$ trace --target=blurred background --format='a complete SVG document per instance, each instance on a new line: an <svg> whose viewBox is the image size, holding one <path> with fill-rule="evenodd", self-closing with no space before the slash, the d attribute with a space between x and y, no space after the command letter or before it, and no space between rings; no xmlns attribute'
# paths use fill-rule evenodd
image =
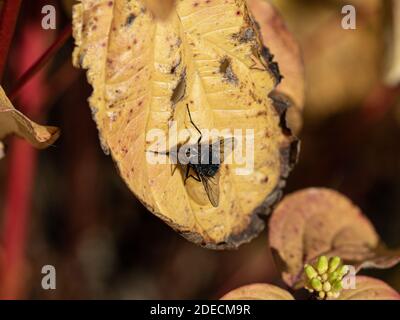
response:
<svg viewBox="0 0 400 320"><path fill-rule="evenodd" d="M87 102L91 89L82 70L73 69L71 62L73 42L71 37L46 65L13 99L14 105L36 121L61 127L62 135L55 145L43 151L35 151L16 138L7 139L7 157L0 161L0 266L0 272L7 275L7 284L0 283L2 297L46 299L120 298L145 299L185 299L218 298L230 290L245 284L263 282L283 285L269 251L266 231L251 243L236 251L216 252L198 247L182 238L160 220L147 211L131 193L118 175L111 158L103 154ZM312 186L333 188L345 194L363 209L389 247L400 246L400 88L395 81L385 82L389 68L397 63L393 57L394 47L400 40L395 38L394 10L390 1L374 0L353 1L325 0L275 0L277 5L303 51L306 76L306 98L303 128L301 132L302 150L299 163L289 178L286 193ZM71 1L23 1L2 85L7 93L11 92L20 77L69 25L71 18ZM357 30L342 30L341 25L343 4L354 4L357 9ZM57 273L57 289L45 291L41 287L42 265L55 265ZM41 9L46 3L57 7L57 30L43 30ZM400 291L400 267L384 271L362 272L382 279ZM24 251L21 257L13 257L14 266L2 249L6 246ZM12 246L13 235L6 231L8 225L20 226L13 231L20 235ZM12 211L17 213L11 223L7 213Z"/></svg>

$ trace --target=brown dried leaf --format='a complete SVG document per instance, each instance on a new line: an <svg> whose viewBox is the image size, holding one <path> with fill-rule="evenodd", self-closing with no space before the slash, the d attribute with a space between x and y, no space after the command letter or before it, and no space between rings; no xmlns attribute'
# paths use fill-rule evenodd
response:
<svg viewBox="0 0 400 320"><path fill-rule="evenodd" d="M299 133L302 127L302 115L305 99L305 81L304 68L301 51L298 43L288 29L282 17L270 2L263 0L247 0L248 6L259 25L264 45L270 49L279 65L281 74L283 75L283 80L277 87L274 94L275 99L287 103L290 107L287 112L287 118L288 126L292 129L295 134Z"/></svg>
<svg viewBox="0 0 400 320"><path fill-rule="evenodd" d="M293 296L288 292L276 286L268 284L253 284L244 286L231 291L222 297L221 300L294 300Z"/></svg>
<svg viewBox="0 0 400 320"><path fill-rule="evenodd" d="M268 214L270 206L278 200L297 151L297 143L282 126L281 116L285 111L275 107L267 96L275 87L279 78L277 67L263 49L257 29L247 10L244 0L180 1L165 21L158 20L145 10L141 1L135 0L128 2L124 0L100 1L82 0L74 9L74 34L76 46L74 53L74 63L88 69L88 79L94 89L90 102L105 151L109 150L118 166L121 175L135 195L154 213L191 241L212 248L234 248L256 236L264 228L264 221L258 216ZM170 119L176 121L179 129L191 127L185 105L189 104L194 123L201 129L254 129L255 136L254 171L249 175L238 176L235 172L239 165L223 164L220 169L221 178L219 183L220 199L218 207L213 207L208 199L201 183L190 179L184 184L181 170L176 170L172 176L170 164L151 165L146 160L146 152L150 152L145 135L152 129L160 129L168 136Z"/></svg>
<svg viewBox="0 0 400 320"><path fill-rule="evenodd" d="M48 127L39 125L30 120L20 112L14 108L1 86L0 87L0 140L11 134L15 134L26 140L39 149L45 148L51 145L59 136L59 129L55 127ZM0 141L0 158L4 151L2 143Z"/></svg>
<svg viewBox="0 0 400 320"><path fill-rule="evenodd" d="M282 277L287 284L296 288L300 286L304 263L310 263L317 257L323 254L329 256L339 256L348 264L353 265L358 270L362 268L389 268L400 262L400 250L394 251L384 249L377 234L372 225L362 213L359 208L355 206L344 196L332 190L312 188L294 193L288 196L278 205L271 218L269 240L272 248L282 270Z"/></svg>
<svg viewBox="0 0 400 320"><path fill-rule="evenodd" d="M344 0L321 1L297 0L270 0L278 9L283 16L289 28L300 43L304 58L306 81L306 101L305 116L314 120L321 120L334 114L348 110L361 104L374 86L381 81L382 68L384 56L382 48L384 47L383 12L384 0ZM341 12L344 5L354 5L357 10L357 30L344 30L341 25L343 16Z"/></svg>
<svg viewBox="0 0 400 320"><path fill-rule="evenodd" d="M400 300L400 296L398 292L382 281L377 279L363 276L356 276L356 289L351 289L343 290L338 300Z"/></svg>

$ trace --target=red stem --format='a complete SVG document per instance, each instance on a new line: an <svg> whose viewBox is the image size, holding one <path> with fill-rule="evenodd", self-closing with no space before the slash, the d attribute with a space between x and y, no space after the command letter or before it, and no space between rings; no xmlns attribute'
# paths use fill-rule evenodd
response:
<svg viewBox="0 0 400 320"><path fill-rule="evenodd" d="M14 100L20 91L38 71L42 70L41 69L54 55L66 42L70 37L72 33L72 27L69 23L62 31L56 40L43 54L19 79L9 95L10 100Z"/></svg>
<svg viewBox="0 0 400 320"><path fill-rule="evenodd" d="M4 244L4 253L0 278L0 298L11 299L19 298L24 296L23 288L26 277L25 255L28 227L31 210L30 206L32 194L37 157L37 152L23 140L15 138L11 141L8 157L8 179L6 187L3 234ZM31 57L41 53L45 49L41 31L35 24L24 25L22 46L17 54L17 59L22 59L18 64L22 70L27 70L19 80L13 92L14 97L21 91L20 105L25 106L21 110L31 116L38 117L43 110L47 94L44 84L44 74L39 72L46 63L58 50L64 44L71 34L71 25L66 27L51 47L35 61L31 61ZM32 79L28 86L24 86ZM38 77L33 78L37 73ZM29 31L29 36L25 33Z"/></svg>
<svg viewBox="0 0 400 320"><path fill-rule="evenodd" d="M7 60L7 58L13 36L18 16L21 3L22 0L4 0L3 6L1 11L0 20L0 82L2 80Z"/></svg>
<svg viewBox="0 0 400 320"><path fill-rule="evenodd" d="M3 237L4 241L4 251L2 271L0 299L15 299L20 297L23 283L22 275L26 274L26 270L24 264L24 253L27 234L28 213L30 208L32 189L32 183L35 171L37 155L36 151L26 142L20 139L13 138L8 156L8 166L9 170L8 174L9 178L6 186L5 205L4 212L5 216Z"/></svg>

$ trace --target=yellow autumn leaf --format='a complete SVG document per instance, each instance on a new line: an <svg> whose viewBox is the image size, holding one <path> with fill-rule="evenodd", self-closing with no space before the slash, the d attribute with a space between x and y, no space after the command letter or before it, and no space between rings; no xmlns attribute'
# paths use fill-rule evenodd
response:
<svg viewBox="0 0 400 320"><path fill-rule="evenodd" d="M145 0L145 4L146 8L152 12L156 18L162 19L166 19L172 11L174 6L175 0Z"/></svg>
<svg viewBox="0 0 400 320"><path fill-rule="evenodd" d="M11 134L15 134L26 140L37 148L45 148L52 144L59 136L59 128L53 127L41 126L30 120L20 112L14 108L1 86L0 87L0 140ZM4 152L3 145L0 141L0 159Z"/></svg>
<svg viewBox="0 0 400 320"><path fill-rule="evenodd" d="M211 248L234 248L256 236L264 227L263 215L268 214L272 205L280 198L287 177L296 157L298 144L287 129L284 120L286 110L273 105L269 95L280 80L279 68L272 60L268 50L262 46L258 29L248 11L245 0L179 1L166 20L157 19L147 10L143 1L135 0L94 1L82 0L74 6L73 25L76 46L73 56L75 65L87 69L88 81L93 85L93 93L89 101L104 150L111 153L121 175L135 195L155 214L192 242ZM234 142L235 152L242 150L248 165L234 161L220 165L214 173L221 178L211 187L220 193L212 200L203 183L191 178L185 181L186 175L181 166L174 171L169 164L151 164L148 157L164 152L171 161L171 149L178 143L170 143L167 148L155 150L148 133L160 132L170 137L174 128L179 132L184 129L190 130L190 141L196 141L200 135L202 145L209 142L197 132L196 127L203 133L206 129L230 132L230 139L234 128L244 135L240 138L222 140ZM250 149L240 148L241 143ZM186 140L181 137L179 145ZM246 140L246 132L251 139Z"/></svg>
<svg viewBox="0 0 400 320"><path fill-rule="evenodd" d="M282 82L278 85L273 94L274 99L289 105L286 117L288 125L293 132L297 134L301 131L303 119L302 115L305 101L305 75L303 61L300 46L288 29L283 18L276 9L270 2L263 0L247 0L247 4L259 25L264 45L268 47L274 55L279 64L280 70L284 78Z"/></svg>

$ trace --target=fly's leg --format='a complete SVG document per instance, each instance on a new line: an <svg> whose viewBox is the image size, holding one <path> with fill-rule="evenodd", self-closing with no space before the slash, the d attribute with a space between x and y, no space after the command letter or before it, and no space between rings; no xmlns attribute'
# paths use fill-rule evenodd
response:
<svg viewBox="0 0 400 320"><path fill-rule="evenodd" d="M190 172L191 167L188 165L186 169L185 177L184 182L186 185L186 181L190 178L194 178L193 179L199 182L201 182L201 179L198 172L196 171L195 170L196 176L192 175Z"/></svg>
<svg viewBox="0 0 400 320"><path fill-rule="evenodd" d="M189 172L190 168L189 164L186 168L185 176L184 180L184 184L186 184L187 179L190 177Z"/></svg>
<svg viewBox="0 0 400 320"><path fill-rule="evenodd" d="M190 120L191 123L200 135L199 140L198 138L197 144L200 144L200 142L202 138L202 134L200 130L196 125L193 120L190 112L189 106L188 104L186 105Z"/></svg>
<svg viewBox="0 0 400 320"><path fill-rule="evenodd" d="M178 166L175 164L171 164L171 176L173 176Z"/></svg>
<svg viewBox="0 0 400 320"><path fill-rule="evenodd" d="M196 174L197 178L193 177L196 181L201 182L201 178L198 172L196 172Z"/></svg>
<svg viewBox="0 0 400 320"><path fill-rule="evenodd" d="M198 172L196 172L196 177L192 175L189 175L189 177L191 177L198 182L201 182L201 179Z"/></svg>

